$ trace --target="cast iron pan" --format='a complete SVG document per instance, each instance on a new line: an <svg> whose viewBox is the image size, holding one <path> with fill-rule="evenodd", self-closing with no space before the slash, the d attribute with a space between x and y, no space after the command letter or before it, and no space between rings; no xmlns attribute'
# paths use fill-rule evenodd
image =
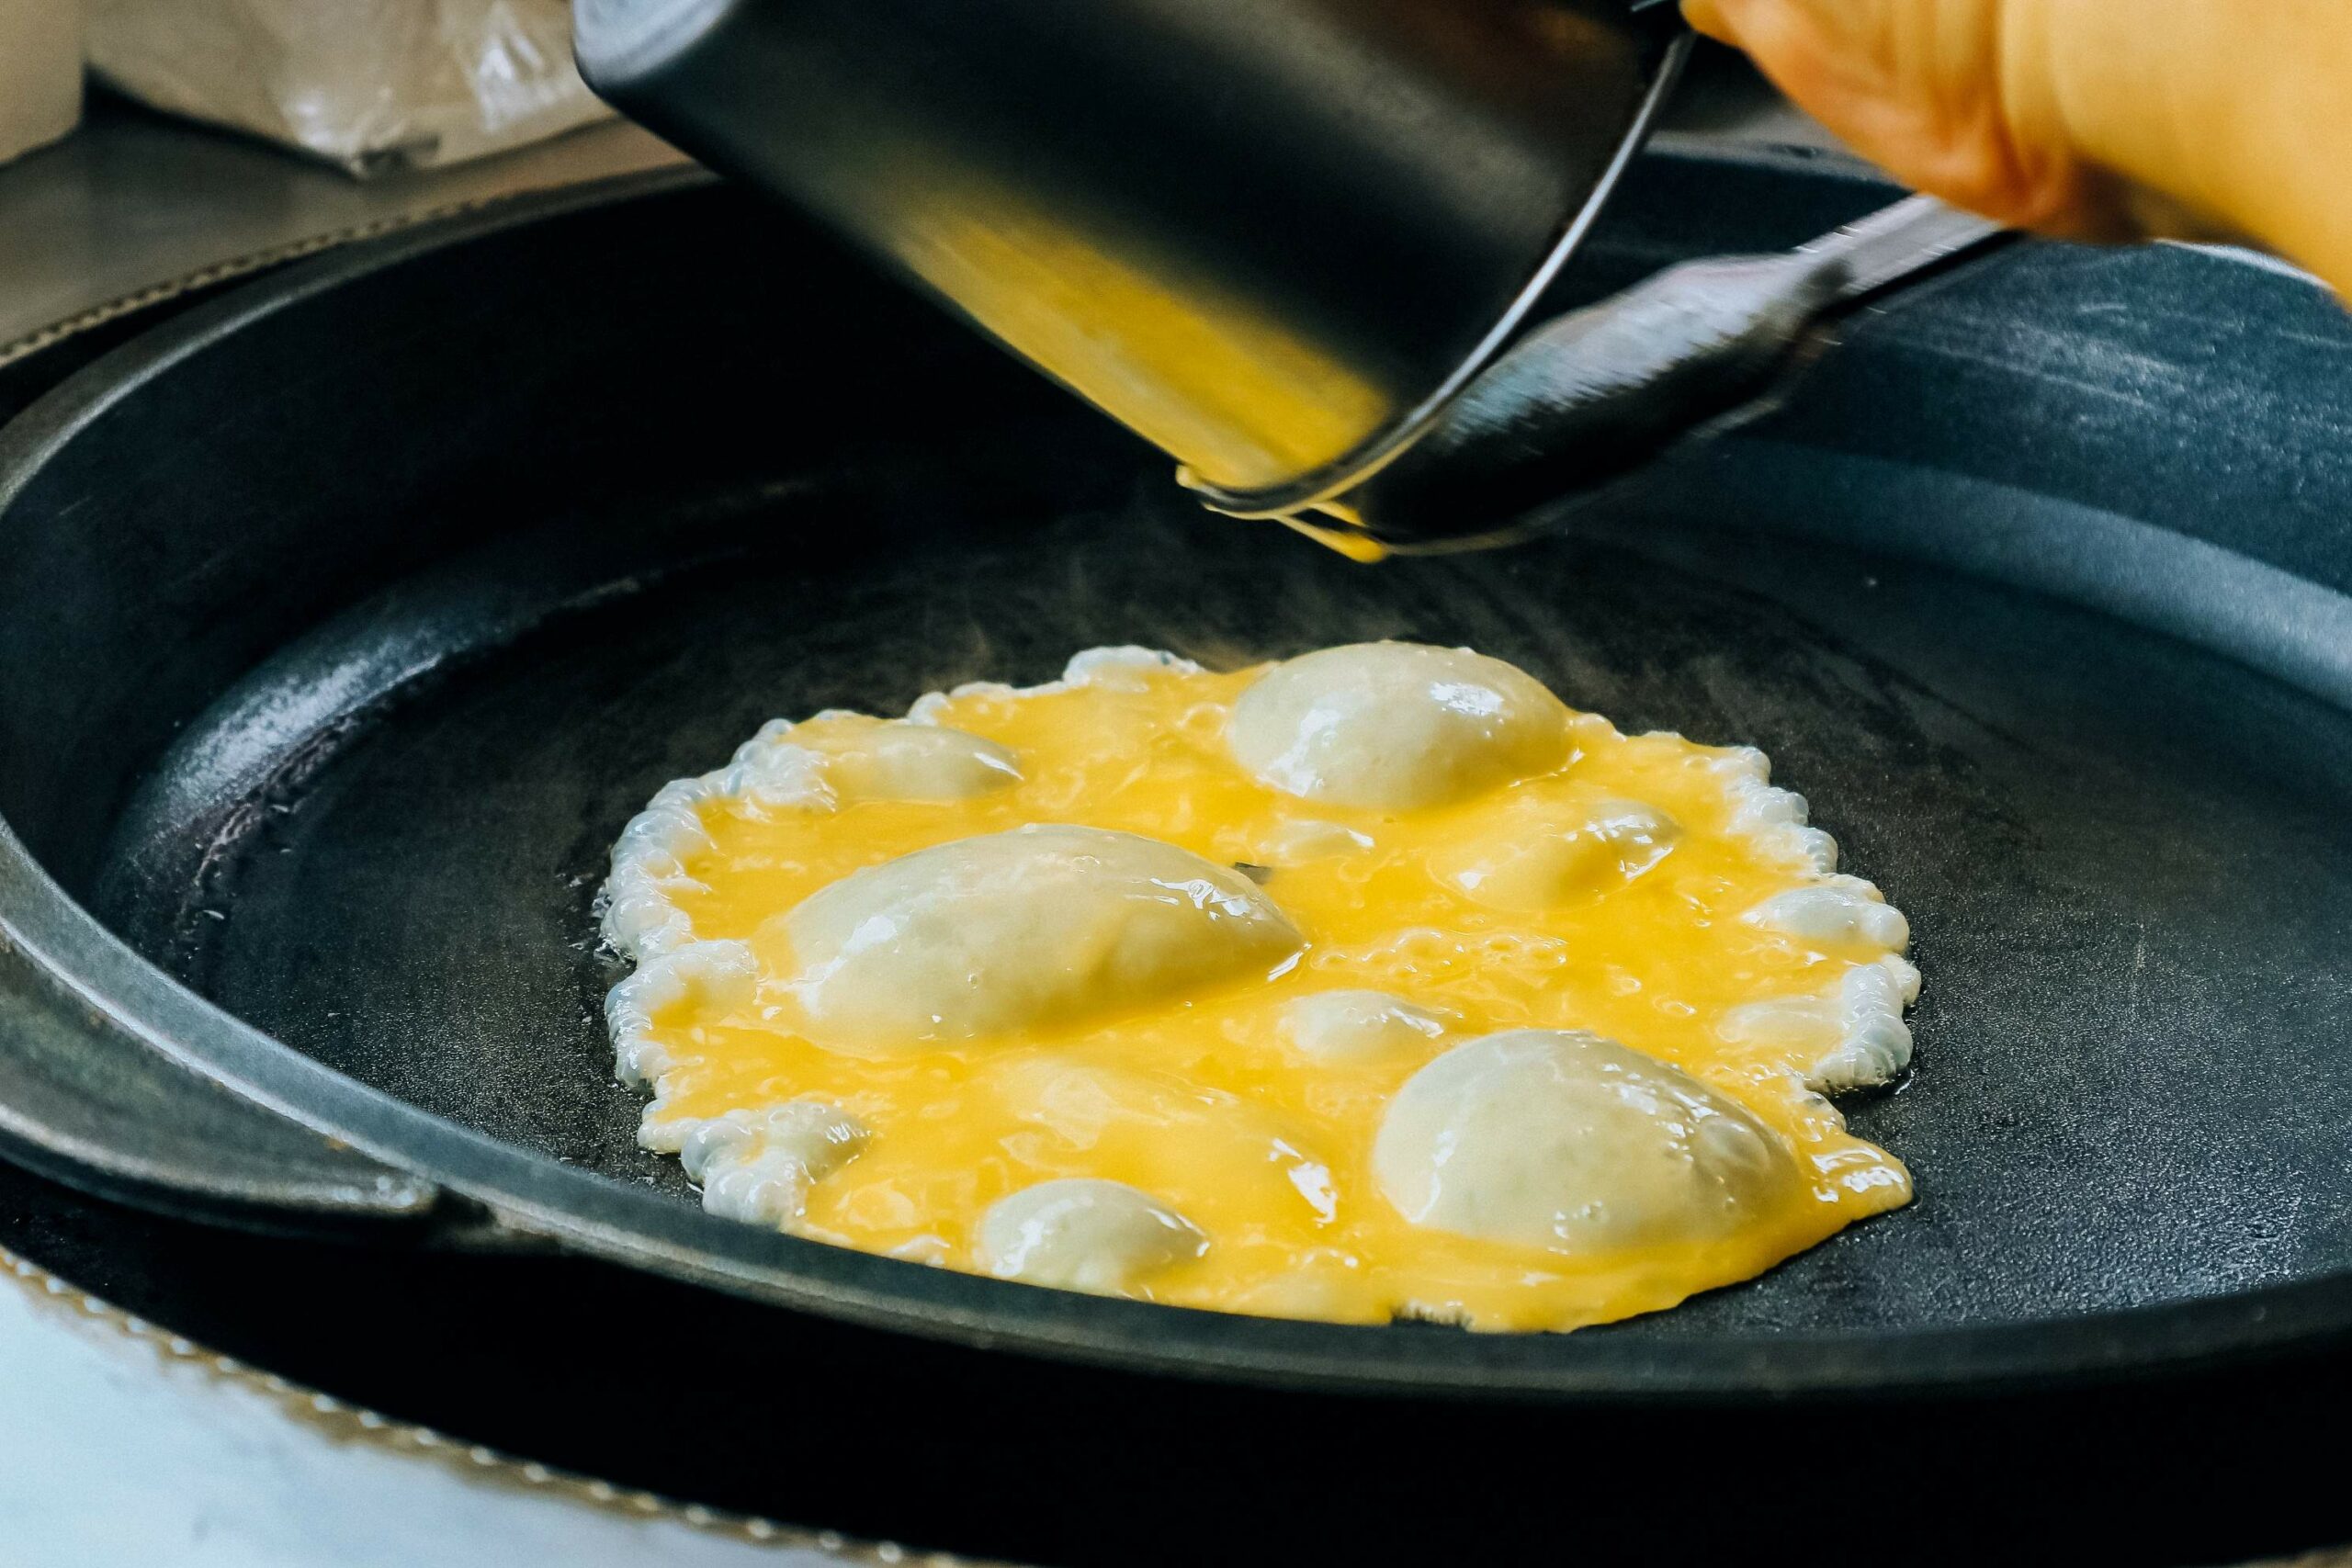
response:
<svg viewBox="0 0 2352 1568"><path fill-rule="evenodd" d="M2098 1501L2151 1486L2130 1523L2187 1556L2227 1502L2233 1551L2346 1529L2310 1450L2262 1445L2230 1423L2340 1399L2352 1299L2351 830L2341 804L2352 752L2352 324L2309 282L2218 254L2019 249L1853 323L1772 417L1618 487L1543 544L1364 570L1277 529L1198 514L1148 451L743 193L672 177L506 209L288 271L194 310L74 374L0 438L0 1137L24 1165L146 1207L347 1238L301 1246L159 1224L152 1267L198 1282L211 1327L267 1321L304 1369L397 1408L437 1387L472 1434L691 1495L944 1545L1086 1561L1744 1538L1754 1517L1693 1506L1683 1479L1718 1451L1735 1489L1917 1535L1901 1455L1933 1464L1939 1541L2004 1540L1984 1499L2029 1485L2086 1504L2038 1541L2123 1540ZM1754 1281L1639 1322L1559 1337L1281 1324L1072 1296L875 1259L706 1218L671 1164L633 1146L637 1099L612 1082L590 905L615 831L663 779L709 767L763 718L833 705L887 708L959 679L1043 679L1076 647L1139 640L1222 664L1384 635L1475 644L1625 724L1761 745L1917 931L1919 1066L1898 1091L1849 1104L1856 1127L1911 1162L1921 1198ZM1649 157L1570 285L1589 297L1684 255L1795 243L1885 200L1882 186L1804 161L1667 152ZM662 1378L683 1344L732 1347L743 1382ZM904 1465L839 1464L840 1432Z"/></svg>

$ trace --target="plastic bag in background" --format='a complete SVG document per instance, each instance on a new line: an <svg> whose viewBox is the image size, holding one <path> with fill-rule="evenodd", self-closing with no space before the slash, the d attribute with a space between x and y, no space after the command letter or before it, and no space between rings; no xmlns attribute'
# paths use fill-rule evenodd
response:
<svg viewBox="0 0 2352 1568"><path fill-rule="evenodd" d="M356 175L456 162L520 146L610 115L583 85L572 63L569 7L561 0L88 0L86 26L90 63L108 84L155 107L256 133L332 161Z"/></svg>
<svg viewBox="0 0 2352 1568"><path fill-rule="evenodd" d="M79 119L83 74L80 13L75 0L0 0L0 163L66 134Z"/></svg>

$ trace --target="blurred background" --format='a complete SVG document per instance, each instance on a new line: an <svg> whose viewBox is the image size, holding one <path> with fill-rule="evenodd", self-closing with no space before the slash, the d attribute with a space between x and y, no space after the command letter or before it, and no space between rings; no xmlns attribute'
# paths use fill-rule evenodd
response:
<svg viewBox="0 0 2352 1568"><path fill-rule="evenodd" d="M30 340L91 310L118 310L197 278L211 283L357 235L488 200L684 160L649 133L617 119L587 92L571 61L568 7L560 0L0 0L0 363L23 355ZM1830 147L1818 128L1785 106L1733 52L1706 45L1677 99L1668 132Z"/></svg>

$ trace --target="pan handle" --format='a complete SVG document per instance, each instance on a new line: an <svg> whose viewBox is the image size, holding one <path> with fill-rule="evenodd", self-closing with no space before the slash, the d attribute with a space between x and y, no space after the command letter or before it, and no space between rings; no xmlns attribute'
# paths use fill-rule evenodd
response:
<svg viewBox="0 0 2352 1568"><path fill-rule="evenodd" d="M1558 513L1561 502L1633 470L1679 442L1702 438L1764 410L1775 383L1806 355L1824 345L1812 328L2015 235L1997 224L1924 197L1909 197L1792 253L1700 259L1673 267L1623 293L1551 321L1529 334L1454 400L1422 439L1334 508L1342 522L1395 549L1425 551L1508 541Z"/></svg>
<svg viewBox="0 0 2352 1568"><path fill-rule="evenodd" d="M453 1217L437 1185L394 1169L183 1068L61 987L0 930L0 1156L64 1184L143 1208L187 1218L300 1235L374 1231Z"/></svg>

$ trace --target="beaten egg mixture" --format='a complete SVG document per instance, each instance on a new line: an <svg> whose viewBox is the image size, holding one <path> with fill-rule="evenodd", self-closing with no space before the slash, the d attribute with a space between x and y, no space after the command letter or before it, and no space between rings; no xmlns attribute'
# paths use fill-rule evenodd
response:
<svg viewBox="0 0 2352 1568"><path fill-rule="evenodd" d="M1908 1062L1906 926L1869 883L1836 874L1836 848L1755 751L1617 731L1507 664L1464 650L1386 642L1222 674L1147 649L1093 649L1047 687L975 685L923 698L904 720L835 712L767 727L722 771L668 785L616 846L605 931L638 970L612 992L607 1013L623 1077L652 1089L641 1141L681 1156L711 1211L837 1244L967 1270L1204 1308L1356 1323L1425 1316L1487 1329L1566 1329L1661 1308L1758 1271L1911 1196L1903 1165L1849 1133L1826 1094L1888 1080Z"/></svg>

